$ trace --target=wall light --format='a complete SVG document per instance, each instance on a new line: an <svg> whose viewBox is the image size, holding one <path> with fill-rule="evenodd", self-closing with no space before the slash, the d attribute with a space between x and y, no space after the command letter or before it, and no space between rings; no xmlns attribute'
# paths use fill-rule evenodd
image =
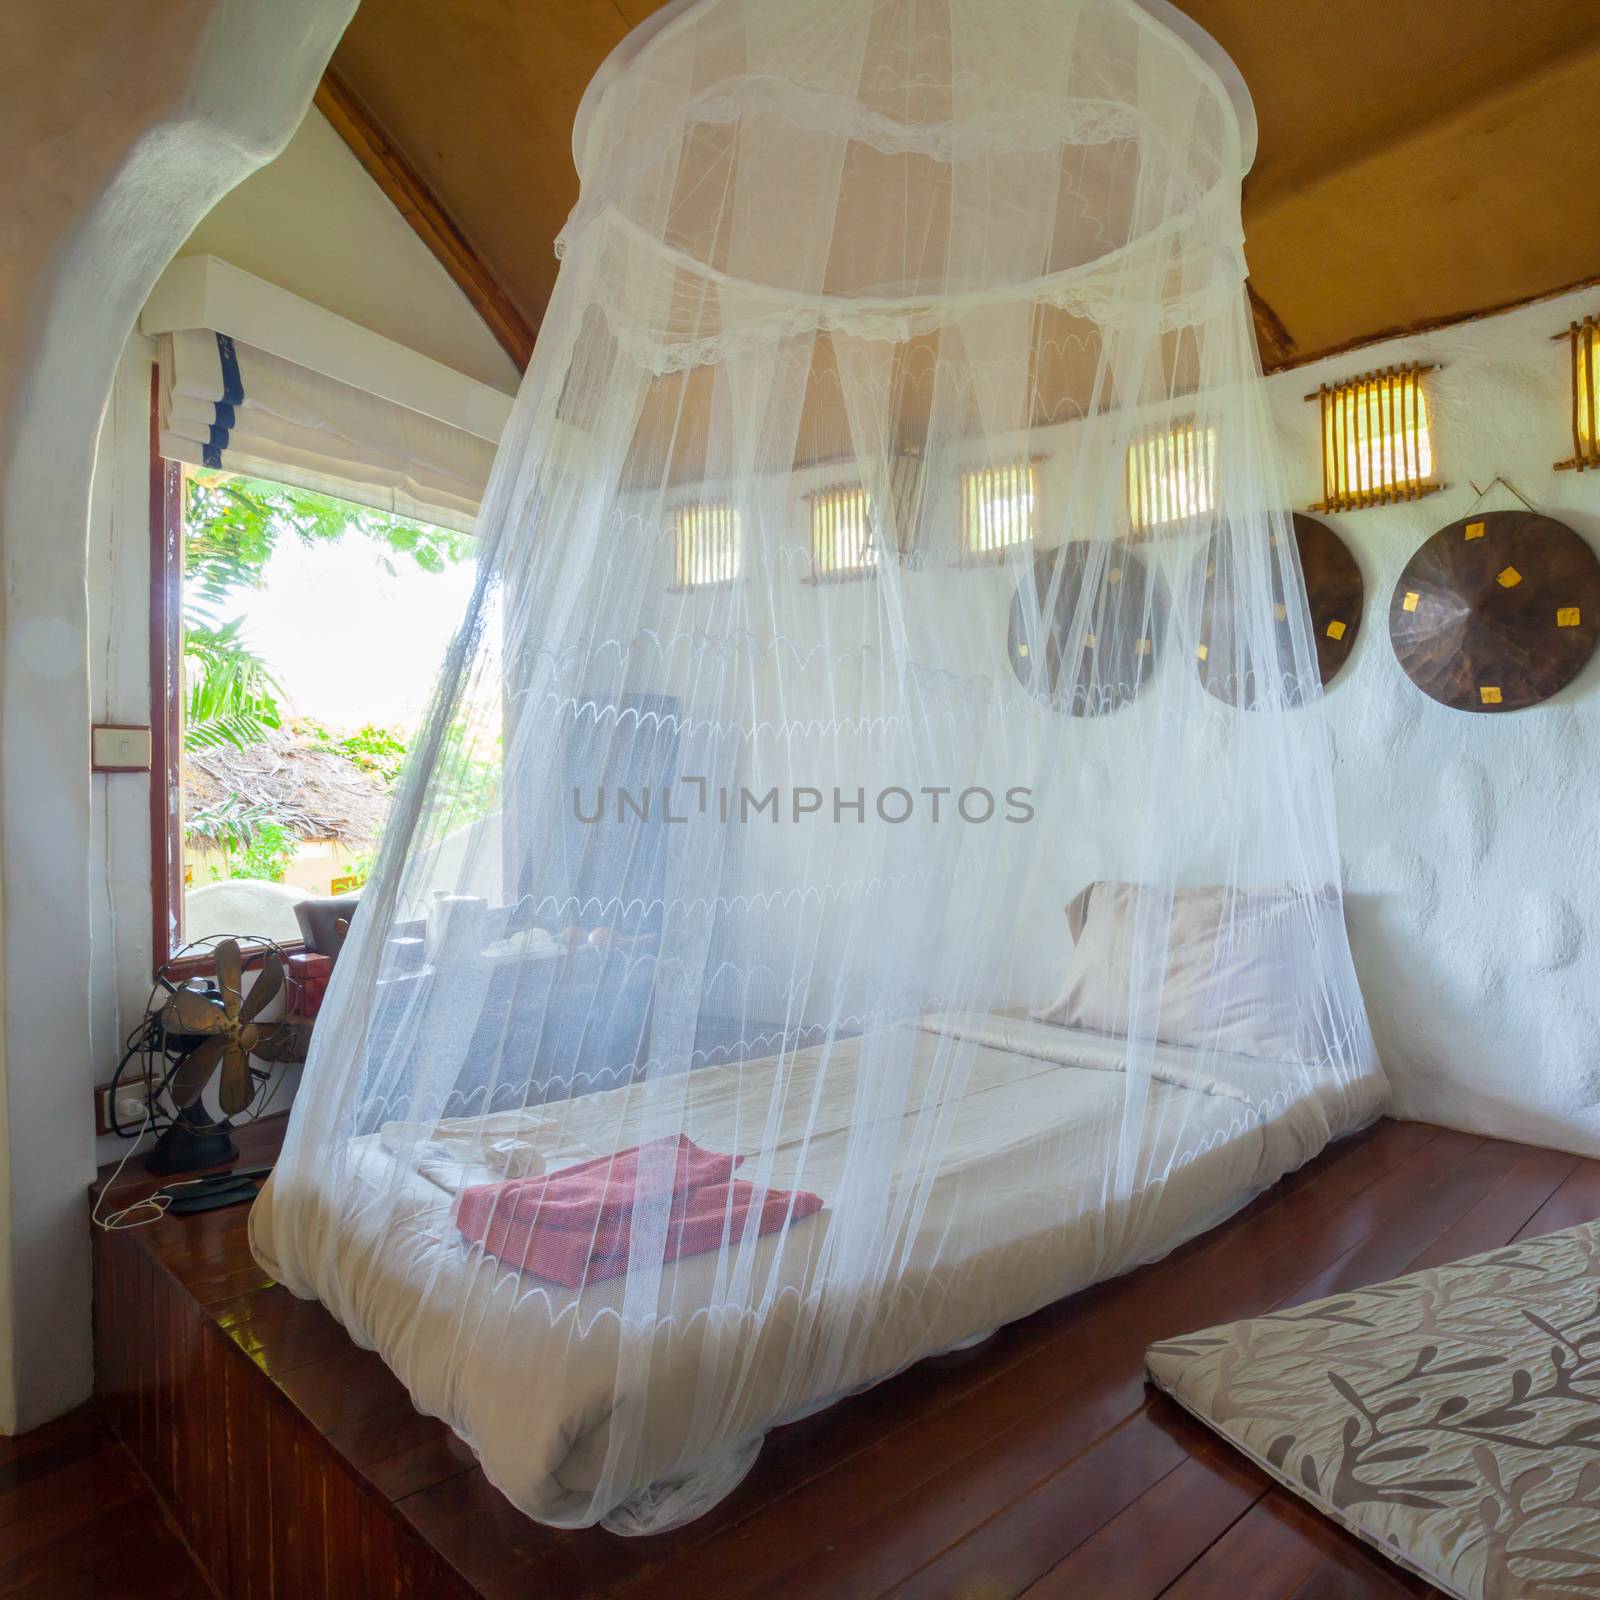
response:
<svg viewBox="0 0 1600 1600"><path fill-rule="evenodd" d="M1343 512L1417 499L1442 487L1434 478L1434 458L1422 375L1433 367L1413 364L1363 374L1333 386L1324 385L1306 399L1319 401L1321 417L1323 499L1310 510Z"/></svg>
<svg viewBox="0 0 1600 1600"><path fill-rule="evenodd" d="M1566 332L1554 336L1569 341L1572 385L1571 418L1572 458L1556 463L1556 470L1582 470L1600 468L1600 325L1591 314L1580 323L1573 321Z"/></svg>

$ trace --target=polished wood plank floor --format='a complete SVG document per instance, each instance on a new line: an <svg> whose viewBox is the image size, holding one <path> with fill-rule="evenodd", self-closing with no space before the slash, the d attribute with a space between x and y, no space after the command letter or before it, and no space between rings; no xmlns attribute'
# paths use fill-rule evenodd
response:
<svg viewBox="0 0 1600 1600"><path fill-rule="evenodd" d="M214 1596L151 1489L93 1407L87 1407L20 1438L0 1438L0 1596L60 1600L214 1600Z"/></svg>
<svg viewBox="0 0 1600 1600"><path fill-rule="evenodd" d="M443 1425L417 1415L381 1360L355 1347L327 1313L272 1284L248 1256L243 1208L177 1219L96 1245L101 1387L107 1414L163 1493L214 1497L227 1531L214 1533L204 1510L179 1510L178 1523L225 1595L458 1594L497 1597L895 1597L1155 1600L1156 1596L1271 1600L1428 1594L1427 1588L1311 1512L1143 1383L1141 1354L1150 1340L1358 1286L1600 1215L1600 1162L1421 1125L1386 1122L1329 1150L1223 1225L1161 1262L1047 1308L972 1350L935 1360L772 1436L749 1479L703 1520L642 1541L544 1528L511 1509ZM187 1360L219 1386L212 1404L171 1398ZM173 1452L169 1436L197 1441Z"/></svg>

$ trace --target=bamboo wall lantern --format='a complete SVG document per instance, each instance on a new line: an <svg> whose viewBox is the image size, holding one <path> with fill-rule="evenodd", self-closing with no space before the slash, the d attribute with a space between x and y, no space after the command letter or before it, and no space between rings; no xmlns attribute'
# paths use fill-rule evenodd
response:
<svg viewBox="0 0 1600 1600"><path fill-rule="evenodd" d="M1422 691L1440 703L1463 711L1497 713L1533 706L1555 694L1581 672L1600 636L1600 562L1586 542L1569 526L1533 511L1476 512L1437 531L1411 556L1394 590L1389 613L1390 634L1400 666Z"/></svg>
<svg viewBox="0 0 1600 1600"><path fill-rule="evenodd" d="M1038 554L1012 601L1006 646L1012 671L1029 692L1052 707L1076 716L1109 714L1132 702L1154 671L1165 622L1165 595L1138 556L1121 543L1079 540Z"/></svg>
<svg viewBox="0 0 1600 1600"><path fill-rule="evenodd" d="M1307 599L1320 683L1326 686L1349 658L1359 631L1364 598L1364 583L1355 557L1333 529L1313 517L1293 514L1293 532ZM1216 698L1233 705L1251 706L1260 700L1256 663L1242 662L1231 624L1237 608L1231 593L1227 530L1212 538L1202 555L1200 622L1196 664L1203 687ZM1298 587L1294 572L1273 561L1273 599L1279 670L1293 704L1303 696L1295 670L1294 624L1287 596Z"/></svg>
<svg viewBox="0 0 1600 1600"><path fill-rule="evenodd" d="M1423 374L1435 369L1430 365L1409 364L1372 371L1331 386L1325 384L1305 399L1319 402L1324 497L1310 510L1344 512L1415 500L1438 490Z"/></svg>
<svg viewBox="0 0 1600 1600"><path fill-rule="evenodd" d="M1569 343L1572 399L1570 413L1573 456L1555 464L1557 470L1583 470L1600 468L1600 326L1592 314L1580 322L1572 321L1567 332L1554 336Z"/></svg>

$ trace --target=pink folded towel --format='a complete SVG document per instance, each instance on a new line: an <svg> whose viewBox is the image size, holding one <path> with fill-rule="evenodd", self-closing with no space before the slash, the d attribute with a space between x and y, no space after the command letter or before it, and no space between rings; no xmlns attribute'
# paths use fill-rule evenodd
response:
<svg viewBox="0 0 1600 1600"><path fill-rule="evenodd" d="M665 1207L664 1261L720 1248L725 1238L741 1238L753 1211L762 1235L815 1213L823 1205L819 1196L805 1191L762 1190L732 1175L744 1158L707 1151L681 1135L659 1139L550 1174L469 1187L460 1192L454 1216L460 1233L495 1257L537 1276L572 1288L627 1272L636 1210Z"/></svg>

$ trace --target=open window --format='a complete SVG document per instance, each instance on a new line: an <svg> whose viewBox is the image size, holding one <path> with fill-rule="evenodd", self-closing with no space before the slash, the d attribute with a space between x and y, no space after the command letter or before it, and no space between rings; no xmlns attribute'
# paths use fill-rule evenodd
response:
<svg viewBox="0 0 1600 1600"><path fill-rule="evenodd" d="M354 893L366 881L456 622L466 609L475 570L472 536L281 483L172 464L174 526L160 541L171 562L166 585L176 614L161 672L173 745L167 756L166 850L176 868L167 918L169 948L223 934L253 934L291 945L299 936L293 906L301 898ZM484 805L493 805L492 776L479 786Z"/></svg>
<svg viewBox="0 0 1600 1600"><path fill-rule="evenodd" d="M152 415L152 618L154 962L159 966L190 942L227 934L299 943L298 901L361 891L374 862L449 646L476 581L477 542L470 531L493 445L483 437L208 330L181 330L160 339ZM478 711L460 822L468 829L497 806L497 715L484 744Z"/></svg>

